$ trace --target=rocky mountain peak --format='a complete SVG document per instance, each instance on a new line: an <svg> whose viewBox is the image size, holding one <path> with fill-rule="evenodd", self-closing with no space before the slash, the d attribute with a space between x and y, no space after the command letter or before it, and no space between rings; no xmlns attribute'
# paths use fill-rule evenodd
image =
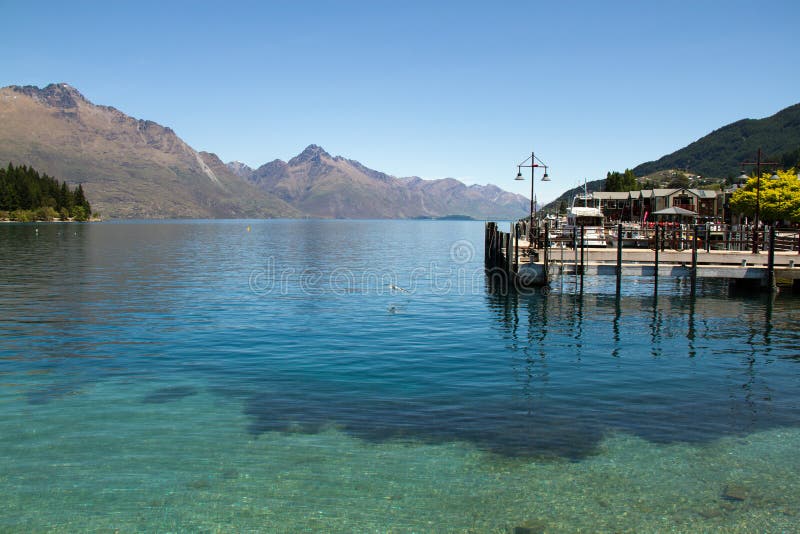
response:
<svg viewBox="0 0 800 534"><path fill-rule="evenodd" d="M309 162L319 162L322 157L332 158L330 154L326 152L323 148L315 144L311 144L303 150L300 154L289 161L289 165L294 165Z"/></svg>
<svg viewBox="0 0 800 534"><path fill-rule="evenodd" d="M14 91L31 97L52 107L63 109L73 108L77 107L78 102L88 102L82 94L78 90L66 83L59 83L55 84L50 84L41 89L36 86L11 86Z"/></svg>
<svg viewBox="0 0 800 534"><path fill-rule="evenodd" d="M250 176L253 172L255 170L244 163L237 161L231 161L226 164L227 168L239 177L246 178Z"/></svg>

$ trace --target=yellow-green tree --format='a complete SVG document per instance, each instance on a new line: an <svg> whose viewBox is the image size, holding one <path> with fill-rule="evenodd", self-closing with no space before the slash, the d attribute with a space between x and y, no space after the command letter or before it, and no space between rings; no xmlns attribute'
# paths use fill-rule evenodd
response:
<svg viewBox="0 0 800 534"><path fill-rule="evenodd" d="M767 222L787 221L800 222L800 179L798 179L796 169L791 169L787 171L777 171L779 179L771 179L771 175L767 173L762 174L760 186L760 219ZM757 179L754 177L749 179L745 186L735 191L731 197L730 206L732 211L751 217L755 214L757 195Z"/></svg>

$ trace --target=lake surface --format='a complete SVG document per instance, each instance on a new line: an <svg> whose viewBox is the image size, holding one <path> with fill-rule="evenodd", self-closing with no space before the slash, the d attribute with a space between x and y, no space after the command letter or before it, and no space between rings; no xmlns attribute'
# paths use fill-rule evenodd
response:
<svg viewBox="0 0 800 534"><path fill-rule="evenodd" d="M800 528L800 339L796 296L730 296L724 283L700 282L697 299L690 298L687 281L662 279L656 300L649 279L627 279L617 300L613 284L588 280L580 297L571 278L553 283L552 291L518 295L489 288L482 270L483 223L448 221L273 221L191 221L0 225L0 531L20 531L512 532L519 526L531 532L792 531Z"/></svg>

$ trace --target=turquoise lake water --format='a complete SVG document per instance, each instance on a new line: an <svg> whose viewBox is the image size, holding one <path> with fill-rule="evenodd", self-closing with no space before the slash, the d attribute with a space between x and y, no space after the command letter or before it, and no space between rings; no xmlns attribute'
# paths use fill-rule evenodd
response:
<svg viewBox="0 0 800 534"><path fill-rule="evenodd" d="M0 225L0 532L515 532L788 532L800 530L800 341L796 296L730 296L726 284L702 282L693 300L686 280L662 280L655 300L649 279L625 279L621 299L614 296L614 282L586 281L583 296L574 295L574 280L555 281L549 294L510 295L488 288L482 268L483 223L447 221L189 221Z"/></svg>

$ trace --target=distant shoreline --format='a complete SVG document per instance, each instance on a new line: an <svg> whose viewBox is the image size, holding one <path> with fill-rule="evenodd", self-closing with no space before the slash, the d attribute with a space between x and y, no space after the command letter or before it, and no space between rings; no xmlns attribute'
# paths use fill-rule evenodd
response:
<svg viewBox="0 0 800 534"><path fill-rule="evenodd" d="M35 223L82 223L97 222L101 222L105 219L93 218L85 221L79 221L72 219L63 220L59 219L49 220L44 220L22 221L7 219L0 219L0 223L32 224Z"/></svg>

